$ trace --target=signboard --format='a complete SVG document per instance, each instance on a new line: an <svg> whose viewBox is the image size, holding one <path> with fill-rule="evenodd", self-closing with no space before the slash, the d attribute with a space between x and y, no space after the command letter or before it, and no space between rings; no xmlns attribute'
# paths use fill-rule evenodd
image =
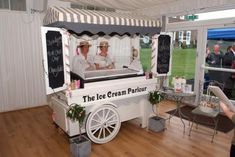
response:
<svg viewBox="0 0 235 157"><path fill-rule="evenodd" d="M62 30L58 28L42 27L42 36L43 54L44 74L45 75L46 89L47 94L49 94L66 89L65 80L64 55L63 36L63 32Z"/></svg>
<svg viewBox="0 0 235 157"><path fill-rule="evenodd" d="M158 46L157 63L157 73L160 74L167 74L169 72L170 68L170 64L171 48L171 36L167 35L160 35L158 39Z"/></svg>
<svg viewBox="0 0 235 157"><path fill-rule="evenodd" d="M49 86L50 87L53 89L60 87L62 87L65 82L64 74L63 57L62 39L62 35L60 32L56 31L48 31L46 34L47 53L48 70Z"/></svg>
<svg viewBox="0 0 235 157"><path fill-rule="evenodd" d="M83 95L79 95L80 98L82 98L82 102L84 103L96 101L108 99L120 97L136 94L136 95L144 93L146 93L148 90L146 86L139 86L135 87L131 88L131 87L119 90L115 90L111 91L111 90L104 92L95 93L91 93Z"/></svg>
<svg viewBox="0 0 235 157"><path fill-rule="evenodd" d="M186 15L185 18L187 20L191 20L192 21L196 19L198 19L198 15L193 15L195 14L191 15Z"/></svg>

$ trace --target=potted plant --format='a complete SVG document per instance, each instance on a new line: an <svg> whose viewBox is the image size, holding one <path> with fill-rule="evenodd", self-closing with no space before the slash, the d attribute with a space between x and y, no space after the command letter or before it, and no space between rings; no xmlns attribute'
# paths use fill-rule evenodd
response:
<svg viewBox="0 0 235 157"><path fill-rule="evenodd" d="M90 140L86 137L81 135L82 129L81 129L86 116L86 114L85 107L82 107L82 106L75 103L73 104L71 104L66 114L68 118L75 122L78 122L79 128L79 136L71 139L70 142L71 142L70 147L71 152L74 157L88 157L91 152L91 144Z"/></svg>
<svg viewBox="0 0 235 157"><path fill-rule="evenodd" d="M165 129L165 119L161 117L159 117L158 109L158 105L164 98L164 97L160 92L155 90L156 91L153 91L149 92L148 99L151 104L152 104L152 108L153 112L157 115L153 117L152 117L149 119L148 128L153 131L157 132L161 131ZM154 107L156 104L156 110L157 110L155 113Z"/></svg>
<svg viewBox="0 0 235 157"><path fill-rule="evenodd" d="M152 105L153 112L157 115L158 115L158 105L164 98L162 94L158 91L151 91L150 93L149 91L148 99L149 101ZM156 108L157 112L154 111L154 105L156 105Z"/></svg>

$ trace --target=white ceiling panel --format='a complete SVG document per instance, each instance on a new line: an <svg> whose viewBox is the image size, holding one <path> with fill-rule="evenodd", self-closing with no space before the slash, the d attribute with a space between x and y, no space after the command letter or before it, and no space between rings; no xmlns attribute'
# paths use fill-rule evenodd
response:
<svg viewBox="0 0 235 157"><path fill-rule="evenodd" d="M163 15L170 15L174 16L179 15L183 15L195 13L199 13L211 11L215 11L227 9L235 8L235 0L60 0L63 1L70 2L82 5L87 5L103 7L112 8L119 10L125 11L129 11L144 14L155 18L160 17Z"/></svg>
<svg viewBox="0 0 235 157"><path fill-rule="evenodd" d="M71 2L84 5L91 5L105 7L113 8L115 9L129 11L133 11L138 9L142 9L151 7L164 4L168 4L177 1L182 1L180 0L62 0L65 1Z"/></svg>

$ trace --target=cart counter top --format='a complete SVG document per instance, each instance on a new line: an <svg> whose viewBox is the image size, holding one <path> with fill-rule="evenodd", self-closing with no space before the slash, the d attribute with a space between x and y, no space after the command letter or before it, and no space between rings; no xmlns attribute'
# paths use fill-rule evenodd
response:
<svg viewBox="0 0 235 157"><path fill-rule="evenodd" d="M111 77L125 76L134 75L138 75L139 73L139 71L134 70L126 68L122 69L118 69L104 70L89 71L85 72L85 80L97 79Z"/></svg>

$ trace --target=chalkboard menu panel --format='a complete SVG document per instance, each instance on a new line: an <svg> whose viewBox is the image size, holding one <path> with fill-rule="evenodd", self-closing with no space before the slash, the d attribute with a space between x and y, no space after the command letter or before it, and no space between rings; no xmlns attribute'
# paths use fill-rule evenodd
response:
<svg viewBox="0 0 235 157"><path fill-rule="evenodd" d="M56 31L48 31L46 34L47 55L48 68L48 72L49 86L50 87L53 89L63 86L65 82L64 75L64 71L62 45L62 35L60 32Z"/></svg>
<svg viewBox="0 0 235 157"><path fill-rule="evenodd" d="M170 53L171 37L168 35L160 35L158 39L158 49L157 66L157 73L160 74L167 74L169 72L170 60Z"/></svg>

